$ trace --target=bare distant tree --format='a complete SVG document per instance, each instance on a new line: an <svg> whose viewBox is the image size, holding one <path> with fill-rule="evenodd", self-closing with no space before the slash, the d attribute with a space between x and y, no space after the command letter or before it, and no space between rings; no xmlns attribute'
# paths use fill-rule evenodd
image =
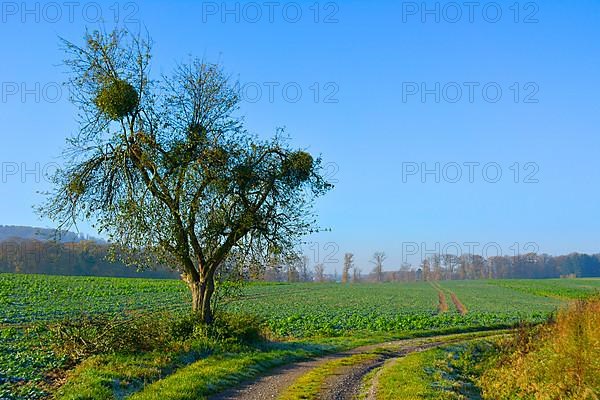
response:
<svg viewBox="0 0 600 400"><path fill-rule="evenodd" d="M426 258L422 261L421 266L423 278L424 281L430 281L431 279L431 274L430 263L428 258Z"/></svg>
<svg viewBox="0 0 600 400"><path fill-rule="evenodd" d="M265 280L264 271L265 273L265 268L260 263L255 260L253 260L247 264L247 276L249 280L259 281L260 280Z"/></svg>
<svg viewBox="0 0 600 400"><path fill-rule="evenodd" d="M358 267L354 266L353 271L352 281L353 283L357 283L360 282L361 278L361 271Z"/></svg>
<svg viewBox="0 0 600 400"><path fill-rule="evenodd" d="M455 272L455 268L459 265L459 261L457 256L452 254L446 254L444 255L443 256L443 260L446 268L447 276L446 280L447 279L451 280L454 279Z"/></svg>
<svg viewBox="0 0 600 400"><path fill-rule="evenodd" d="M352 269L354 265L354 255L351 253L346 253L344 257L344 263L342 277L342 283L348 283L349 281L349 273L350 269Z"/></svg>
<svg viewBox="0 0 600 400"><path fill-rule="evenodd" d="M401 265L400 269L398 272L398 279L402 281L410 281L415 280L415 275L411 264L404 261Z"/></svg>
<svg viewBox="0 0 600 400"><path fill-rule="evenodd" d="M309 266L310 258L306 255L301 257L300 261L299 270L300 280L304 282L310 281L311 275L311 274L309 270Z"/></svg>
<svg viewBox="0 0 600 400"><path fill-rule="evenodd" d="M275 282L284 280L282 273L282 265L280 257L273 255L269 257L265 266L264 277L265 281Z"/></svg>
<svg viewBox="0 0 600 400"><path fill-rule="evenodd" d="M286 263L287 277L287 281L290 282L298 282L300 279L299 269L301 261L301 259L297 257L295 257L291 259Z"/></svg>
<svg viewBox="0 0 600 400"><path fill-rule="evenodd" d="M485 259L480 255L471 255L471 279L484 279L485 277Z"/></svg>
<svg viewBox="0 0 600 400"><path fill-rule="evenodd" d="M383 276L383 263L387 258L387 257L384 252L375 252L371 261L374 264L373 273L375 276L377 281L381 283Z"/></svg>
<svg viewBox="0 0 600 400"><path fill-rule="evenodd" d="M467 279L470 266L470 258L467 254L463 254L458 258L459 264L459 279L462 280Z"/></svg>
<svg viewBox="0 0 600 400"><path fill-rule="evenodd" d="M441 281L443 277L442 273L441 256L438 254L434 254L432 257L431 263L433 271L433 279L431 280L437 281Z"/></svg>
<svg viewBox="0 0 600 400"><path fill-rule="evenodd" d="M314 268L315 270L315 281L320 282L324 282L325 280L325 276L324 271L325 273L325 267L323 263L318 263L320 264L316 264Z"/></svg>

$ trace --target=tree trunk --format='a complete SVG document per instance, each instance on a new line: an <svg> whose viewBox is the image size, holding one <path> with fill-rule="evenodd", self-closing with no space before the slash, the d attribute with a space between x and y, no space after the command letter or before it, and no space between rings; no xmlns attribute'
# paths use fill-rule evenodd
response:
<svg viewBox="0 0 600 400"><path fill-rule="evenodd" d="M195 282L189 283L190 289L192 293L192 311L198 315L202 321L208 324L213 323L213 317L211 305L211 300L215 289L214 282L214 278L211 273L199 282Z"/></svg>

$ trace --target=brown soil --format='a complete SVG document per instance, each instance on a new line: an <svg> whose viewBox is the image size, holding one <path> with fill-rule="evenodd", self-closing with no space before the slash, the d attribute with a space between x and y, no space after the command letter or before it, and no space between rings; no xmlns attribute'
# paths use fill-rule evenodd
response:
<svg viewBox="0 0 600 400"><path fill-rule="evenodd" d="M451 298L456 308L461 315L466 315L468 312L467 308L463 305L456 295L452 292L450 292Z"/></svg>
<svg viewBox="0 0 600 400"><path fill-rule="evenodd" d="M445 294L442 291L438 290L438 296L439 300L438 309L438 313L444 313L448 311L448 305L447 303Z"/></svg>
<svg viewBox="0 0 600 400"><path fill-rule="evenodd" d="M446 297L442 288L435 282L430 282L430 285L437 291L438 295L438 312L439 314L448 312L449 308L447 302Z"/></svg>

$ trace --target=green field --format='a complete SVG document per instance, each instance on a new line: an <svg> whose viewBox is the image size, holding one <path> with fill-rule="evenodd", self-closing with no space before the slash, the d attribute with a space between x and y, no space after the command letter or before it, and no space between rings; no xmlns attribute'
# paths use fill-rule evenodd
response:
<svg viewBox="0 0 600 400"><path fill-rule="evenodd" d="M242 297L230 299L223 308L230 312L251 313L262 317L275 336L314 339L338 336L381 334L406 334L427 331L449 331L514 325L522 320L540 322L569 299L587 296L600 291L600 279L521 281L454 281L440 282L441 289L446 293L450 306L447 312L438 312L438 290L427 282L342 285L334 283L262 284L249 285L244 288ZM41 395L36 386L21 383L41 382L45 372L61 367L62 360L54 356L51 350L44 346L45 324L69 316L76 316L82 313L113 313L128 310L161 311L168 310L184 313L189 309L189 293L181 281L0 274L0 398L11 398L15 386L26 388L32 393L19 395L31 398ZM450 293L454 293L469 311L462 316L450 301Z"/></svg>

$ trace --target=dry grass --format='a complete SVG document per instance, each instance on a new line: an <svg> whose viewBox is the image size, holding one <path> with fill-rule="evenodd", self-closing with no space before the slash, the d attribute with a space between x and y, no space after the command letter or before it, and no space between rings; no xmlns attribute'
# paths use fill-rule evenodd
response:
<svg viewBox="0 0 600 400"><path fill-rule="evenodd" d="M499 366L488 370L482 377L480 382L485 398L496 399L526 399L555 400L564 399L587 400L600 398L600 297L591 300L574 302L566 309L559 312L555 320L534 331L522 330L512 342L507 343L512 349L509 355L500 360Z"/></svg>
<svg viewBox="0 0 600 400"><path fill-rule="evenodd" d="M449 311L448 302L447 304L446 296L443 289L441 287L437 282L429 282L432 287L437 291L438 295L438 313L440 314L445 313Z"/></svg>
<svg viewBox="0 0 600 400"><path fill-rule="evenodd" d="M448 312L448 306L445 295L441 290L438 290L438 299L439 297L438 311L439 313L443 313Z"/></svg>
<svg viewBox="0 0 600 400"><path fill-rule="evenodd" d="M455 294L456 293L450 292L451 298L458 312L462 315L466 315L468 312L467 308L465 307Z"/></svg>

